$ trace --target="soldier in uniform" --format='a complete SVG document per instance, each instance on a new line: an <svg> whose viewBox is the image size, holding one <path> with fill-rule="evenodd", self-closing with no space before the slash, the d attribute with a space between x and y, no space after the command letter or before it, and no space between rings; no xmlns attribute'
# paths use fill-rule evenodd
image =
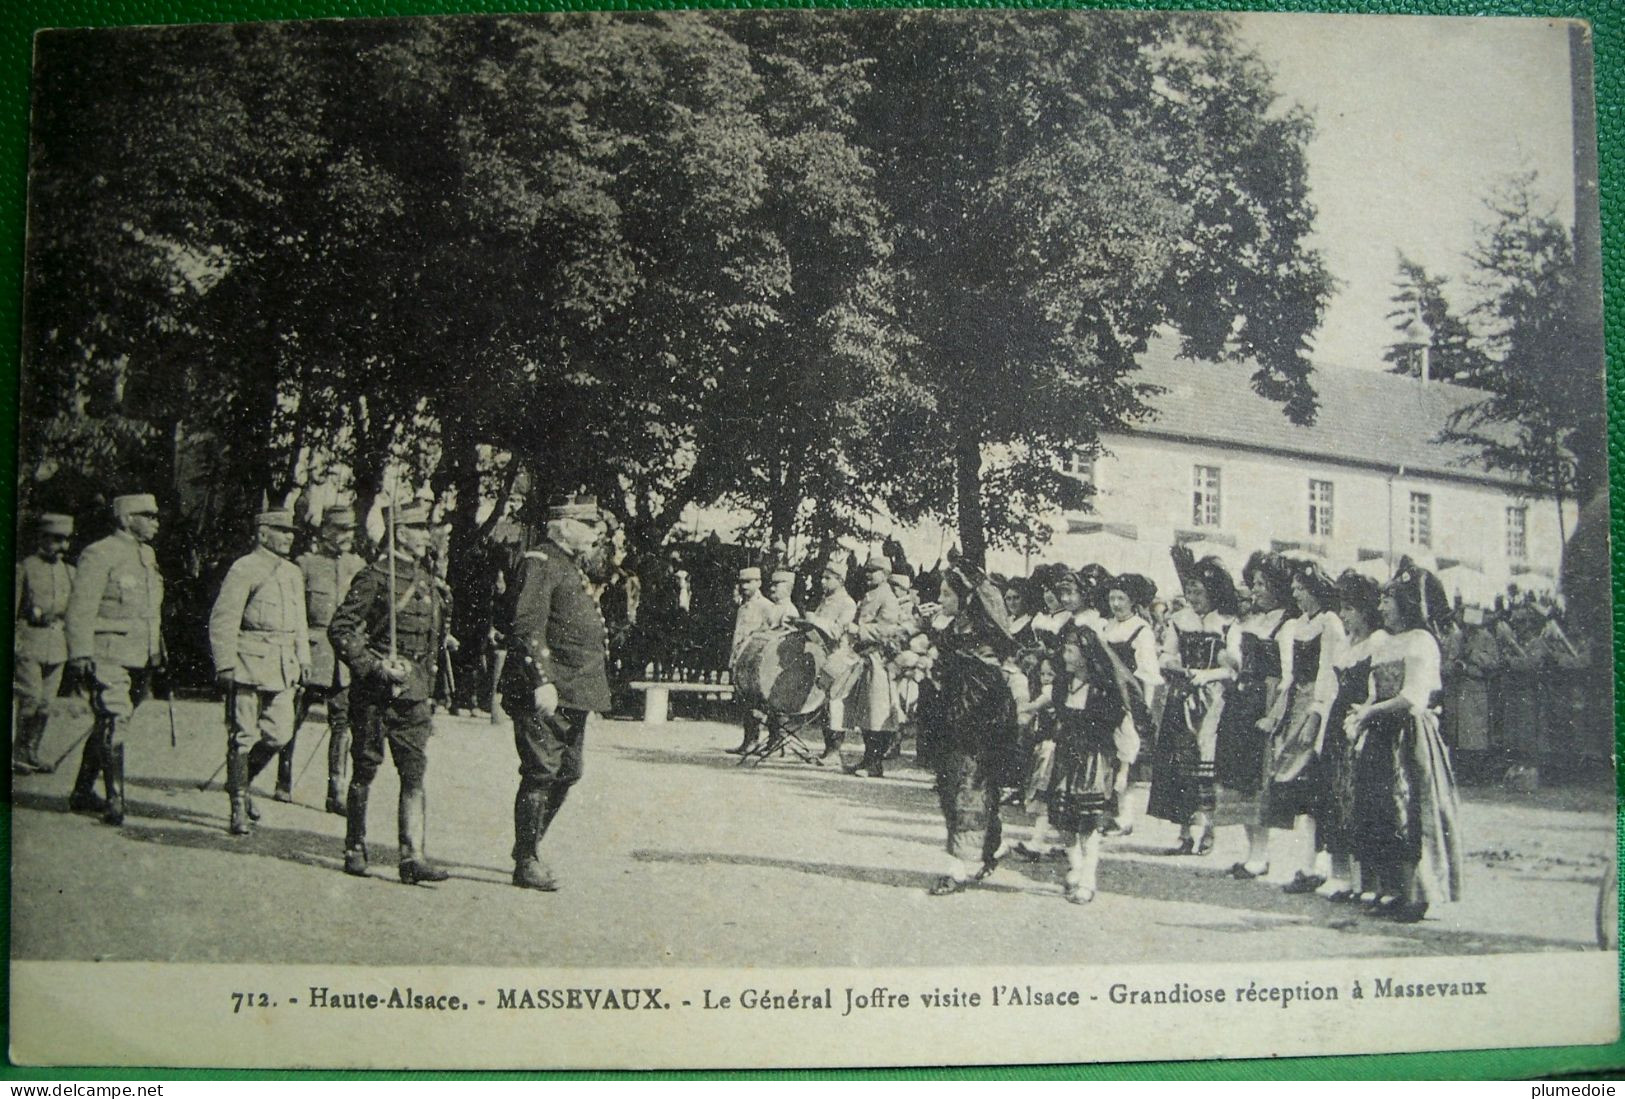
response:
<svg viewBox="0 0 1625 1099"><path fill-rule="evenodd" d="M297 563L305 581L306 615L311 647L311 672L299 697L295 718L295 738L314 701L324 701L329 731L326 812L346 816L347 764L351 745L349 692L350 674L343 662L337 659L326 632L333 617L365 563L352 549L356 526L352 507L335 505L324 510L317 547L299 557ZM279 757L277 792L278 800L291 800L294 739L290 739Z"/></svg>
<svg viewBox="0 0 1625 1099"><path fill-rule="evenodd" d="M438 657L450 617L449 591L430 569L428 557L434 538L427 506L401 506L393 520L393 578L389 557L371 563L356 577L327 630L335 652L351 672L352 770L346 805L345 873L367 876L366 817L370 785L384 759L386 744L399 776L399 877L404 884L445 881L449 874L428 862L425 849L426 803L424 780ZM394 614L394 653L390 653L392 607Z"/></svg>
<svg viewBox="0 0 1625 1099"><path fill-rule="evenodd" d="M760 630L772 628L782 620L782 612L761 592L761 570L754 566L738 570L738 593L739 605L736 611L728 667L732 669L749 637ZM759 741L763 715L746 705L743 718L744 738L738 747L726 750L731 754L742 755L749 753Z"/></svg>
<svg viewBox="0 0 1625 1099"><path fill-rule="evenodd" d="M69 803L71 811L100 812L106 822L117 825L124 820L124 741L133 712L149 692L154 672L164 665L165 652L160 629L164 585L151 544L160 527L156 499L147 493L115 496L113 508L117 529L81 552L66 618L68 665L76 680L87 685L93 720ZM97 797L93 788L100 774L107 798Z"/></svg>
<svg viewBox="0 0 1625 1099"><path fill-rule="evenodd" d="M883 777L883 762L896 726L894 692L888 668L889 661L907 639L910 631L894 590L890 585L891 563L882 556L874 556L865 567L866 591L857 609L855 620L846 630L847 639L861 662L861 670L842 703L843 729L860 732L865 747L861 761L845 770L850 774L863 773L870 777Z"/></svg>
<svg viewBox="0 0 1625 1099"><path fill-rule="evenodd" d="M245 835L252 831L250 820L259 817L248 794L252 781L293 737L295 694L311 668L311 650L305 616L304 574L289 559L295 534L292 512L274 509L257 515L257 548L235 561L223 581L209 618L209 642L217 680L225 694L227 727L227 791L230 796L230 834Z"/></svg>
<svg viewBox="0 0 1625 1099"><path fill-rule="evenodd" d="M550 892L558 888L557 878L539 856L539 845L583 770L584 744L588 713L606 711L611 703L606 671L606 629L600 609L588 586L606 577L609 563L609 523L593 497L577 497L549 509L546 543L522 556L507 611L509 649L502 682L503 707L513 721L521 779L514 806L515 835L513 885Z"/></svg>
<svg viewBox="0 0 1625 1099"><path fill-rule="evenodd" d="M51 773L53 768L37 755L48 723L52 701L57 697L67 656L65 622L75 571L64 559L73 530L72 516L50 513L38 517L38 550L17 563L14 592L14 693L16 716L12 766L15 774Z"/></svg>
<svg viewBox="0 0 1625 1099"><path fill-rule="evenodd" d="M830 556L820 574L821 600L817 608L798 621L816 628L832 645L841 642L857 614L857 606L845 588L847 557L838 551ZM842 701L831 698L824 733L824 750L818 758L822 761L835 757L838 762L840 749L844 739L844 724L841 718Z"/></svg>

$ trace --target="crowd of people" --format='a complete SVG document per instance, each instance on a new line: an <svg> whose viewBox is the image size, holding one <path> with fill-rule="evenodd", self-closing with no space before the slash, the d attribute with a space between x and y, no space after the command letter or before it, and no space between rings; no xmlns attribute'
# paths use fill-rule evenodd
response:
<svg viewBox="0 0 1625 1099"><path fill-rule="evenodd" d="M1247 856L1228 870L1238 880L1269 874L1273 834L1307 818L1313 828L1313 856L1283 888L1412 922L1461 894L1461 846L1456 778L1440 721L1448 701L1442 671L1460 645L1453 609L1437 576L1405 558L1385 585L1352 569L1334 578L1313 560L1255 552L1237 579L1216 556L1200 559L1175 546L1181 592L1164 600L1147 577L1051 563L1017 579L986 575L953 558L929 577L914 578L878 554L865 562L862 600L847 594L847 561L835 554L823 564L819 605L803 614L790 598L790 571L772 572L774 597L763 597L759 569L741 570L734 655L770 631L798 630L819 637L823 659L815 705L786 715L736 674L750 711L738 754L760 757L780 749L791 735L821 722L826 763L857 733L865 750L846 773L879 778L902 736L915 734L918 760L932 771L947 832L948 868L931 893L953 895L986 878L1002 860L1065 852L1065 898L1084 905L1095 897L1103 841L1135 830L1130 782L1150 779L1146 813L1180 828L1169 857L1199 859L1212 853L1217 827L1240 823L1248 838Z"/></svg>

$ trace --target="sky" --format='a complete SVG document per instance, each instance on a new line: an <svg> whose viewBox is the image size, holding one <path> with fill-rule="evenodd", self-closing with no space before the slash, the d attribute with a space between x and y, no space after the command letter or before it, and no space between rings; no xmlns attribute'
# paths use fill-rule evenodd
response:
<svg viewBox="0 0 1625 1099"><path fill-rule="evenodd" d="M1310 195L1320 214L1314 240L1340 285L1314 343L1315 365L1382 369L1381 354L1395 336L1387 314L1394 289L1398 251L1458 284L1468 268L1463 259L1475 239L1475 226L1489 220L1482 201L1498 180L1532 168L1558 216L1568 224L1573 219L1572 111L1567 24L1547 20L1368 16L1241 15L1242 34L1275 70L1277 91L1311 111L1318 131L1309 151Z"/></svg>

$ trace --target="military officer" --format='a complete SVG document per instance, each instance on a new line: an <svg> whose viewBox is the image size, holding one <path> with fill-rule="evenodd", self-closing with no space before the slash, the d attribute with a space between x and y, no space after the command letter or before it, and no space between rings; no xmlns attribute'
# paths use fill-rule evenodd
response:
<svg viewBox="0 0 1625 1099"><path fill-rule="evenodd" d="M16 724L12 766L15 774L51 773L53 767L40 759L38 752L47 727L52 702L57 696L67 655L65 622L75 571L64 559L73 530L72 516L47 513L39 516L37 551L17 563L14 593L14 696L16 707Z"/></svg>
<svg viewBox="0 0 1625 1099"><path fill-rule="evenodd" d="M352 551L356 528L353 507L335 505L324 510L316 548L299 557L297 562L305 581L307 623L310 637L312 672L299 696L295 719L295 738L314 701L324 701L329 726L327 812L340 816L346 815L345 794L350 743L349 671L336 657L326 632L333 616L365 562ZM291 800L294 739L290 739L279 756L277 800Z"/></svg>
<svg viewBox="0 0 1625 1099"><path fill-rule="evenodd" d="M434 537L427 506L405 505L385 525L395 533L384 557L360 571L334 616L327 632L336 654L351 672L352 770L346 805L345 873L367 876L366 817L370 786L388 750L400 779L398 818L400 880L406 884L445 881L449 874L429 862L425 850L427 744L432 734L431 711L439 653L449 621L450 593L431 571L428 560ZM391 631L392 607L394 620L393 653Z"/></svg>
<svg viewBox="0 0 1625 1099"><path fill-rule="evenodd" d="M258 819L249 794L252 781L293 737L295 692L311 668L311 651L305 615L305 588L303 573L289 560L295 535L292 512L272 509L257 515L257 548L235 561L224 579L210 615L208 633L216 677L225 694L227 727L227 790L230 797L230 834L245 835L251 831L250 818Z"/></svg>
<svg viewBox="0 0 1625 1099"><path fill-rule="evenodd" d="M89 546L80 555L65 623L69 667L77 680L88 687L93 720L69 803L71 811L100 812L107 823L118 825L124 820L124 742L131 716L150 690L153 675L166 660L160 627L164 585L151 544L160 526L156 500L150 493L115 496L112 504L117 530ZM98 774L102 778L106 799L97 797L93 788Z"/></svg>
<svg viewBox="0 0 1625 1099"><path fill-rule="evenodd" d="M502 681L503 707L513 721L521 778L515 801L514 886L548 891L557 890L559 881L539 856L540 843L582 772L588 712L606 712L611 702L606 670L607 630L598 604L588 587L609 574L609 522L592 496L577 496L549 509L546 543L522 557L505 615L509 648Z"/></svg>
<svg viewBox="0 0 1625 1099"><path fill-rule="evenodd" d="M749 637L760 630L775 628L783 616L779 608L761 592L761 570L755 566L739 569L737 580L737 595L739 603L736 613L728 667L733 667ZM731 754L742 755L749 753L759 740L762 714L747 705L743 716L744 738L738 747L726 750Z"/></svg>

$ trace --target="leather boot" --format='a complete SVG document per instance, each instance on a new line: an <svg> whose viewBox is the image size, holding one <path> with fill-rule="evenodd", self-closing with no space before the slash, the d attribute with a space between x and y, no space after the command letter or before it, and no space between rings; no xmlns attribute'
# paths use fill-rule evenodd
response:
<svg viewBox="0 0 1625 1099"><path fill-rule="evenodd" d="M874 748L872 756L867 763L866 770L868 777L875 778L885 777L883 767L893 740L898 735L891 732L881 731L873 734ZM867 741L871 734L866 734Z"/></svg>
<svg viewBox="0 0 1625 1099"><path fill-rule="evenodd" d="M824 739L824 751L817 757L821 762L834 757L838 760L840 755L840 750L845 740L845 731L826 728L823 735Z"/></svg>
<svg viewBox="0 0 1625 1099"><path fill-rule="evenodd" d="M441 882L450 878L447 872L429 863L425 856L426 810L426 792L421 784L408 787L403 783L399 798L398 820L400 857L399 862L400 880L405 884L412 885L427 882Z"/></svg>
<svg viewBox="0 0 1625 1099"><path fill-rule="evenodd" d="M278 763L274 799L279 802L289 803L293 801L292 789L294 778L294 768L295 746L297 734L296 732L277 753Z"/></svg>
<svg viewBox="0 0 1625 1099"><path fill-rule="evenodd" d="M273 758L277 757L279 750L263 742L257 742L248 750L246 762L246 776L243 788L246 812L250 820L256 822L261 819L261 814L254 802L252 795L252 784Z"/></svg>
<svg viewBox="0 0 1625 1099"><path fill-rule="evenodd" d="M328 791L325 809L329 813L341 816L347 815L343 792L346 784L347 765L351 739L348 729L334 729L330 728L328 763Z"/></svg>
<svg viewBox="0 0 1625 1099"><path fill-rule="evenodd" d="M512 881L515 886L543 891L556 891L558 884L550 869L538 859L538 848L548 801L547 790L527 780L522 780L514 805L515 842L513 852L515 865Z"/></svg>
<svg viewBox="0 0 1625 1099"><path fill-rule="evenodd" d="M77 775L69 801L70 811L99 814L107 812L107 802L95 793L95 784L102 771L103 741L101 719L97 719L85 743Z"/></svg>
<svg viewBox="0 0 1625 1099"><path fill-rule="evenodd" d="M40 767L31 749L36 746L43 731L42 715L35 713L19 714L13 751L12 770L15 775L27 775L40 772Z"/></svg>
<svg viewBox="0 0 1625 1099"><path fill-rule="evenodd" d="M39 752L49 721L49 711L38 715L37 724L33 727L27 746L26 761L37 774L54 774L54 764L40 759Z"/></svg>
<svg viewBox="0 0 1625 1099"><path fill-rule="evenodd" d="M872 773L872 768L875 762L876 744L876 734L864 730L861 734L864 745L864 751L861 759L849 766L843 763L843 771L850 775L856 775L861 772Z"/></svg>
<svg viewBox="0 0 1625 1099"><path fill-rule="evenodd" d="M366 844L366 818L370 786L353 780L349 785L347 793L346 814L347 823L345 843L345 872L354 876L368 876L368 862Z"/></svg>
<svg viewBox="0 0 1625 1099"><path fill-rule="evenodd" d="M103 778L107 807L102 816L104 822L116 826L122 825L125 816L124 781L124 745L120 744L110 749L103 747Z"/></svg>
<svg viewBox="0 0 1625 1099"><path fill-rule="evenodd" d="M246 772L246 762L241 752L234 746L228 746L226 765L226 789L228 793L230 806L230 818L228 830L231 835L240 836L251 834L253 829L247 813Z"/></svg>

